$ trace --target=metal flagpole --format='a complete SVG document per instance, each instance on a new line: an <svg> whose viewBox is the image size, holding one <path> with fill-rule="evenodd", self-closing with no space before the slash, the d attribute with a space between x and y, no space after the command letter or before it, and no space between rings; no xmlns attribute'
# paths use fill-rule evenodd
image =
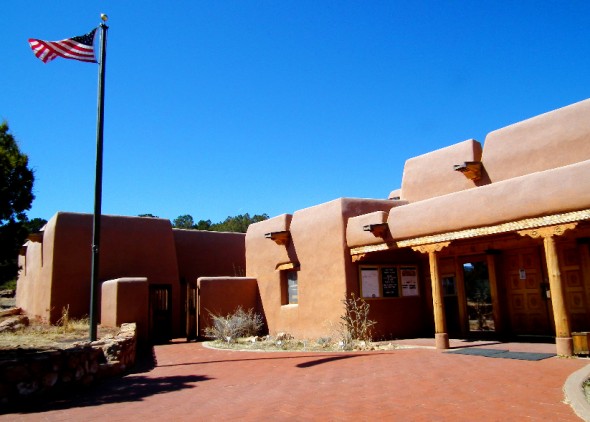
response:
<svg viewBox="0 0 590 422"><path fill-rule="evenodd" d="M104 23L108 19L106 15L102 14L101 18L104 22L100 24L101 34L101 41L98 82L97 130L96 167L95 190L95 198L93 222L93 234L92 253L91 276L90 309L90 341L95 341L97 338L98 310L99 284L99 264L101 217L102 183L103 157L103 139L104 105L105 69L106 61L106 42L108 26Z"/></svg>

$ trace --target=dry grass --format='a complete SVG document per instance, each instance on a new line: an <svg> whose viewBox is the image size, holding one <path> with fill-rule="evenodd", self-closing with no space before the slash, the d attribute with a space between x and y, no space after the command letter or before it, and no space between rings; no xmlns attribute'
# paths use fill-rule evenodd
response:
<svg viewBox="0 0 590 422"><path fill-rule="evenodd" d="M85 341L89 340L89 318L77 319L70 318L68 309L64 309L62 313L62 317L57 325L51 325L32 319L29 326L25 327L14 332L6 332L0 333L0 350L19 348L27 349L34 348L62 348L70 345L75 342ZM113 335L118 332L118 328L104 327L98 326L98 338L108 335Z"/></svg>
<svg viewBox="0 0 590 422"><path fill-rule="evenodd" d="M53 326L36 321L32 321L29 326L13 333L8 332L0 333L0 349L21 348L63 348L75 342L85 341L89 341L89 326L88 319L72 320L67 330L62 326ZM114 335L118 332L118 328L106 328L98 326L98 338L108 335Z"/></svg>

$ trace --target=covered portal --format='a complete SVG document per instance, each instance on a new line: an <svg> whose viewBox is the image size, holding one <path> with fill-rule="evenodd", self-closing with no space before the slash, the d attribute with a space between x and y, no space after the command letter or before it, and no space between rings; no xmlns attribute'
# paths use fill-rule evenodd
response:
<svg viewBox="0 0 590 422"><path fill-rule="evenodd" d="M407 160L401 190L391 194L408 204L391 208L387 216L387 233L363 242L360 237L349 236L348 241L353 259L361 262L379 251L398 251L410 249L423 255L422 277L429 281L436 346L447 349L449 335L466 336L487 333L500 335L555 336L558 354L572 355L572 331L590 331L590 254L588 247L590 236L590 190L587 183L590 178L590 99L492 132L486 138L483 150L477 141L471 140ZM349 232L372 231L383 226L383 219L368 215L349 220Z"/></svg>

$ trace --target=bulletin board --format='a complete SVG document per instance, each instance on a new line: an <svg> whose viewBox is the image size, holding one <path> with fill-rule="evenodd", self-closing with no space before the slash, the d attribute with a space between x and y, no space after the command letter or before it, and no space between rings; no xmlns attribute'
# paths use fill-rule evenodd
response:
<svg viewBox="0 0 590 422"><path fill-rule="evenodd" d="M418 273L418 266L404 265L368 265L359 267L359 276L361 297L367 299L411 297L415 296L419 296Z"/></svg>

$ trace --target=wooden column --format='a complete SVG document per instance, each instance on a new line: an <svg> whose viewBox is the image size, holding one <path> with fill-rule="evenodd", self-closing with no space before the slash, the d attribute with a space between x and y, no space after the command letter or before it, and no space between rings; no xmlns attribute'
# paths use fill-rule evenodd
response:
<svg viewBox="0 0 590 422"><path fill-rule="evenodd" d="M438 262L436 253L451 243L449 242L443 242L435 244L424 245L411 248L421 253L427 253L429 257L430 274L431 278L434 321L435 325L435 343L437 349L449 349L449 340L446 325L446 321L444 307L444 300L443 296L442 285L438 268Z"/></svg>
<svg viewBox="0 0 590 422"><path fill-rule="evenodd" d="M551 298L556 334L556 347L558 355L569 356L573 355L573 345L570 328L569 315L567 311L563 285L560 271L558 255L554 237L562 235L566 230L575 228L578 223L569 223L565 224L552 226L535 229L519 231L520 235L543 239L546 258L546 262L549 279Z"/></svg>

